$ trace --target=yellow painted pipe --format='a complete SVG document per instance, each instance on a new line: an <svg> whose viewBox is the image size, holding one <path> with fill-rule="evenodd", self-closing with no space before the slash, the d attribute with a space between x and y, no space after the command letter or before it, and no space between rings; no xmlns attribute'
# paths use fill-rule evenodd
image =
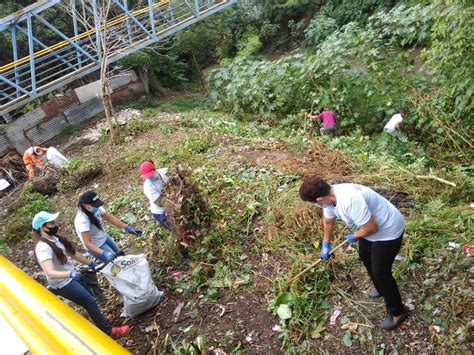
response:
<svg viewBox="0 0 474 355"><path fill-rule="evenodd" d="M42 354L46 355L59 354L83 355L90 354L106 354L115 355L130 354L127 350L85 319L53 294L26 274L3 256L0 256L0 313L25 343L33 354Z"/></svg>

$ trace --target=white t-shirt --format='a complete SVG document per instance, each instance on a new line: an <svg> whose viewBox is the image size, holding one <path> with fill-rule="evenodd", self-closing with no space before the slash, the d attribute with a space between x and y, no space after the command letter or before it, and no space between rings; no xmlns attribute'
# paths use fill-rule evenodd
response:
<svg viewBox="0 0 474 355"><path fill-rule="evenodd" d="M44 271L42 263L47 260L51 260L56 271L65 271L70 273L74 266L69 255L66 252L64 245L54 236L52 241L57 246L62 249L67 258L66 264L62 264L56 255L51 247L46 243L41 241L37 243L35 250L36 257L41 267ZM64 287L71 282L72 279L68 278L62 279L49 279L45 271L46 278L50 287L55 289L59 289Z"/></svg>
<svg viewBox="0 0 474 355"><path fill-rule="evenodd" d="M403 118L400 113L393 115L389 121L387 123L384 128L385 130L394 131L396 130L396 127L398 123L402 123L403 119Z"/></svg>
<svg viewBox="0 0 474 355"><path fill-rule="evenodd" d="M82 232L89 232L91 236L91 241L95 246L99 247L106 241L108 234L103 228L102 230L98 228L92 223L88 217L82 210L78 210L78 211L75 217L74 224L76 232L84 247L86 247L82 238ZM99 208L95 215L101 224L103 223L102 217L107 211L102 207Z"/></svg>
<svg viewBox="0 0 474 355"><path fill-rule="evenodd" d="M397 239L402 233L404 229L404 219L401 213L386 199L371 189L365 186L356 184L345 183L343 184L337 184L332 186L334 192L337 200L336 206L325 207L323 211L326 218L338 218L349 228L355 231L362 225L366 224L372 216L378 225L378 231L364 239L372 242L379 241L385 241Z"/></svg>
<svg viewBox="0 0 474 355"><path fill-rule="evenodd" d="M144 192L145 196L149 199L150 203L150 210L152 214L162 214L166 211L161 205L160 207L159 199L162 193L163 185L168 182L167 172L167 168L162 168L157 170L161 177L161 181L153 181L149 179L145 179L143 187Z"/></svg>

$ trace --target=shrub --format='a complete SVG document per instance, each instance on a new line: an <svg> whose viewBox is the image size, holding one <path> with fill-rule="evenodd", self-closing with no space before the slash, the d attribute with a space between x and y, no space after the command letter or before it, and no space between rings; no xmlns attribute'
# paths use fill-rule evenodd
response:
<svg viewBox="0 0 474 355"><path fill-rule="evenodd" d="M318 15L313 18L310 23L308 27L304 30L305 36L305 45L310 46L316 46L322 42L331 34L338 29L338 27L335 20L329 17L322 15Z"/></svg>
<svg viewBox="0 0 474 355"><path fill-rule="evenodd" d="M24 187L16 204L12 205L8 210L7 216L5 217L4 232L4 240L9 242L18 241L30 235L31 229L31 221L35 214L41 211L51 211L52 207L48 197L37 192L32 192L32 183L28 182Z"/></svg>
<svg viewBox="0 0 474 355"><path fill-rule="evenodd" d="M63 174L58 184L58 190L62 192L74 189L83 186L88 183L93 179L102 174L102 168L99 162L92 159L87 159L75 158L71 159L66 169L63 170Z"/></svg>

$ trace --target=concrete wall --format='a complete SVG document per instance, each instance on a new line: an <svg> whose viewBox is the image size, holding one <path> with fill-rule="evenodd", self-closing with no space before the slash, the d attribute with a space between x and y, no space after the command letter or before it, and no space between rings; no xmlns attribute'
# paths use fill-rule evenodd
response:
<svg viewBox="0 0 474 355"><path fill-rule="evenodd" d="M38 108L5 125L0 132L0 157L15 149L20 155L32 145L40 145L57 136L66 128L71 125L79 125L103 111L103 106L99 96L99 80L87 85L68 91L44 103ZM129 102L144 94L145 90L134 71L127 71L111 79L110 84L112 91L112 100L114 105Z"/></svg>

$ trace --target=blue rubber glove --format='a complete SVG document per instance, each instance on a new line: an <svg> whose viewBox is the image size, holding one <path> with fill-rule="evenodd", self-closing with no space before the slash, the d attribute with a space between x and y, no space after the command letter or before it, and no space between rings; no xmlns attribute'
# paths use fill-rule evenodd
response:
<svg viewBox="0 0 474 355"><path fill-rule="evenodd" d="M328 259L330 255L329 254L332 250L332 248L329 243L325 242L323 242L323 246L321 251L320 254L321 259L327 260Z"/></svg>
<svg viewBox="0 0 474 355"><path fill-rule="evenodd" d="M116 255L112 252L105 250L103 250L101 254L103 257L107 259L107 262L109 262L116 258Z"/></svg>
<svg viewBox="0 0 474 355"><path fill-rule="evenodd" d="M346 237L346 238L349 243L349 244L353 244L357 242L358 240L352 235L354 234L348 234Z"/></svg>
<svg viewBox="0 0 474 355"><path fill-rule="evenodd" d="M94 262L92 262L88 264L89 268L95 271L95 269L97 266L98 265Z"/></svg>
<svg viewBox="0 0 474 355"><path fill-rule="evenodd" d="M74 280L79 281L81 280L82 274L78 271L76 269L72 269L70 273L70 278Z"/></svg>
<svg viewBox="0 0 474 355"><path fill-rule="evenodd" d="M127 225L126 227L125 225L124 231L131 234L135 235L140 236L142 235L142 231L136 229L132 227Z"/></svg>

